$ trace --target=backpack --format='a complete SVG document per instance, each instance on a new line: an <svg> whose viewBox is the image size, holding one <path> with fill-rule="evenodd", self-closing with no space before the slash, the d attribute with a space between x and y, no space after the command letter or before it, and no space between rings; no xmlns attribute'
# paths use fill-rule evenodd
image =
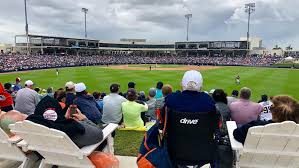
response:
<svg viewBox="0 0 299 168"><path fill-rule="evenodd" d="M138 168L173 168L173 166L170 160L167 148L167 145L165 137L166 126L167 116L167 111L166 109L163 128L161 131L159 128L159 121L157 121L155 125L154 125L146 132L145 133L143 140L140 147L138 156L137 161Z"/></svg>

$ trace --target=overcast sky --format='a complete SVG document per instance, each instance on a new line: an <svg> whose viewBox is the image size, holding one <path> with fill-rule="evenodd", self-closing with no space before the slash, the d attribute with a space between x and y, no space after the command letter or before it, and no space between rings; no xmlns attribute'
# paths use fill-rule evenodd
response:
<svg viewBox="0 0 299 168"><path fill-rule="evenodd" d="M28 6L29 32L35 34L74 37L84 37L84 16L81 10L82 7L89 8L87 20L88 37L101 40L118 40L121 38L143 38L153 41L182 41L186 39L186 20L183 15L192 11L193 17L190 24L190 40L194 41L209 40L239 40L240 37L245 37L247 30L247 16L244 10L244 4L253 1L243 0L27 0ZM272 48L276 43L284 48L290 44L295 48L299 49L299 12L298 8L299 4L299 0L255 0L256 4L256 10L252 17L251 32L251 36L261 37L265 47ZM24 4L23 0L0 0L0 42L12 43L14 35L19 34L24 34Z"/></svg>

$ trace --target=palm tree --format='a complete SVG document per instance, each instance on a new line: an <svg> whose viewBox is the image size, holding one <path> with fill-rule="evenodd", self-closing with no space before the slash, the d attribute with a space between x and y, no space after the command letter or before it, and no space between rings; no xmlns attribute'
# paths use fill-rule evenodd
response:
<svg viewBox="0 0 299 168"><path fill-rule="evenodd" d="M276 44L274 48L272 49L277 50L282 48L280 47Z"/></svg>
<svg viewBox="0 0 299 168"><path fill-rule="evenodd" d="M293 49L291 45L290 45L286 47L286 51L289 51L287 52L289 57L290 54L290 51L294 50Z"/></svg>

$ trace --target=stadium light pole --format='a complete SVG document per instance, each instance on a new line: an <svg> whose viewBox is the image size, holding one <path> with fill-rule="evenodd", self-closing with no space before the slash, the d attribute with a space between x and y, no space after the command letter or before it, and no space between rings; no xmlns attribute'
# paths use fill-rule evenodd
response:
<svg viewBox="0 0 299 168"><path fill-rule="evenodd" d="M25 28L26 34L27 48L27 55L29 55L29 37L28 30L29 32L28 28L28 24L27 11L27 0L24 0L25 14Z"/></svg>
<svg viewBox="0 0 299 168"><path fill-rule="evenodd" d="M87 34L86 25L86 16L88 12L88 9L86 8L82 8L82 12L84 13L85 19L85 38L87 38Z"/></svg>
<svg viewBox="0 0 299 168"><path fill-rule="evenodd" d="M249 41L250 35L250 21L251 15L255 10L255 3L247 3L249 4L245 4L245 12L248 13L248 23L247 38L247 48L249 52L250 49Z"/></svg>
<svg viewBox="0 0 299 168"><path fill-rule="evenodd" d="M186 14L185 17L187 20L187 35L186 40L189 41L189 22L191 17L192 19L192 14Z"/></svg>

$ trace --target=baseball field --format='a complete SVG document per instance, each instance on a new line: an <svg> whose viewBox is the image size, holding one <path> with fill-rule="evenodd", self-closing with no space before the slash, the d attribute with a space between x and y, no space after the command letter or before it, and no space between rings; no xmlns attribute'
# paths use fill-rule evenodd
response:
<svg viewBox="0 0 299 168"><path fill-rule="evenodd" d="M55 69L40 70L8 73L4 74L0 74L0 82L11 82L13 83L16 77L21 77L23 82L30 79L36 84L36 87L44 88L53 87L56 89L63 87L67 81L80 82L84 82L87 86L89 92L97 91L109 93L109 85L113 83L119 83L121 86L121 91L125 92L127 88L127 83L133 81L137 84L135 88L139 91L144 90L146 93L150 87L155 87L157 81L161 81L165 84L171 84L174 88L176 90L180 89L180 82L185 71L192 69L198 70L202 73L204 80L203 90L208 91L213 88L222 88L229 94L234 89L238 90L242 87L246 86L251 88L253 92L252 99L257 102L262 94L266 94L270 96L282 94L290 95L299 100L299 70L293 69L262 68L246 67L215 67L199 66L165 65L137 65L120 65L118 66L101 66L87 67L65 68L59 69L59 74L57 77ZM119 155L136 156L144 133L135 131L117 131L114 147L115 147L115 154ZM241 79L241 85L235 85L235 78L238 74ZM150 66L153 68L150 72Z"/></svg>
<svg viewBox="0 0 299 168"><path fill-rule="evenodd" d="M282 94L287 94L299 99L299 70L295 69L258 68L252 67L224 67L202 66L165 65L138 65L120 65L118 66L100 66L86 67L64 68L59 69L59 74L57 77L55 69L17 72L2 74L0 74L0 82L10 82L14 83L15 77L21 77L23 82L30 79L37 85L35 86L45 89L51 86L55 89L62 88L67 81L80 82L84 82L87 86L88 91L91 92L96 91L108 93L110 84L115 83L119 83L121 86L121 91L125 92L127 88L127 83L131 81L136 83L136 89L140 91L144 90L147 94L148 89L155 86L158 81L161 81L165 84L169 84L173 86L174 90L180 90L180 82L185 71L192 69L198 70L202 73L204 80L203 90L208 91L214 88L223 88L229 95L234 88L238 90L242 87L246 86L252 89L253 92L252 99L257 101L263 93L270 96ZM235 85L235 78L238 74L241 79L241 85ZM152 67L152 71L150 71L150 66Z"/></svg>

